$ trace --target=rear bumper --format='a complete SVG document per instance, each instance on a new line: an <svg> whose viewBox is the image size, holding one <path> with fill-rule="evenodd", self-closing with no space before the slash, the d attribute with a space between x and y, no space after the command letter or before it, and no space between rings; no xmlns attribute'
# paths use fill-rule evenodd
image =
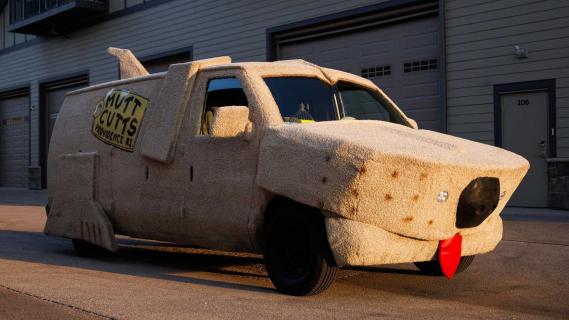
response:
<svg viewBox="0 0 569 320"><path fill-rule="evenodd" d="M340 266L362 266L423 261L428 261L435 258L439 242L435 240L422 240L401 236L371 225L346 219L334 217L327 217L326 222L328 240L336 262ZM487 220L479 228L478 232L463 235L462 246L462 256L486 253L493 250L502 238L503 227L501 218L497 215Z"/></svg>

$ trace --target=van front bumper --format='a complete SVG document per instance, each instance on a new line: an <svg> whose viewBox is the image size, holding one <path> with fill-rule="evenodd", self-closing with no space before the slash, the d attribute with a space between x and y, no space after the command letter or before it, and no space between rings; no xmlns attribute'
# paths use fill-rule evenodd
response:
<svg viewBox="0 0 569 320"><path fill-rule="evenodd" d="M364 223L337 217L326 217L327 237L336 262L340 266L369 266L376 265L436 260L436 256L439 240L423 240L411 238L392 233L380 228ZM503 227L501 218L496 214L479 226L477 232L462 235L462 256L467 256L486 253L493 250L502 238Z"/></svg>

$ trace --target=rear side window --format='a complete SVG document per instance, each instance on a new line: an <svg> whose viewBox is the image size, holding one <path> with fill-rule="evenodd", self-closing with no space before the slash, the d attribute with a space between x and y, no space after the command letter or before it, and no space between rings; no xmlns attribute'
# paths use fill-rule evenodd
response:
<svg viewBox="0 0 569 320"><path fill-rule="evenodd" d="M239 79L234 77L230 77L224 78L211 79L208 83L207 91L205 99L205 103L200 132L201 135L209 135L209 129L213 116L212 108L216 107L233 106L248 106L248 102Z"/></svg>
<svg viewBox="0 0 569 320"><path fill-rule="evenodd" d="M316 78L298 77L274 77L270 78L263 78L272 94L275 101L278 106L282 116L285 121L299 122L300 120L309 121L322 121L335 120L336 116L333 88Z"/></svg>
<svg viewBox="0 0 569 320"><path fill-rule="evenodd" d="M216 79L209 80L206 99L206 110L214 107L231 106L248 106L248 102L245 94L243 90L239 79L235 78L220 78Z"/></svg>

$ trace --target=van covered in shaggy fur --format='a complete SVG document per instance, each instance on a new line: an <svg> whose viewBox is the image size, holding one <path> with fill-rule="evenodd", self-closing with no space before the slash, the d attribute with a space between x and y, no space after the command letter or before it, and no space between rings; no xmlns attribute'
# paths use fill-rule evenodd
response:
<svg viewBox="0 0 569 320"><path fill-rule="evenodd" d="M336 263L341 266L424 261L435 259L439 241L462 235L462 255L474 255L492 251L502 237L502 222L499 215L530 166L524 158L503 149L431 131L418 129L388 97L370 81L344 72L324 68L299 60L264 63L232 63L228 57L200 60L171 66L167 72L147 75L142 67L125 52L114 50L113 55L126 55L130 62L121 68L124 79L96 85L68 93L56 123L49 148L48 164L49 214L45 229L48 234L86 241L112 251L117 250L115 234L174 242L186 245L219 249L261 252L264 220L267 209L275 198L286 199L320 211L324 217L327 238ZM343 80L365 88L383 97L409 125L370 120L348 120L307 123L285 123L263 77L313 77L331 85ZM137 139L129 139L133 150L125 150L93 133L94 114L101 116L108 93L119 92L147 99L142 122L137 120ZM499 198L493 208L474 208L491 213L478 225L466 228L457 227L457 212L463 191L476 179L486 177L499 180ZM205 94L209 79L234 77L240 80L248 101L248 108L229 106L217 109L209 135L203 132ZM121 112L116 130L128 114Z"/></svg>

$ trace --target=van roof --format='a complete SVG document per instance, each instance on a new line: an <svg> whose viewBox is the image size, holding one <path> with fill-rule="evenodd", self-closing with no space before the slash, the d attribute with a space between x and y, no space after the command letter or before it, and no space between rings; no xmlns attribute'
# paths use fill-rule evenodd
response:
<svg viewBox="0 0 569 320"><path fill-rule="evenodd" d="M212 65L203 69L209 70L233 68L258 68L293 67L304 67L321 68L311 63L301 59L294 59L292 60L283 60L268 62L235 62L224 64Z"/></svg>
<svg viewBox="0 0 569 320"><path fill-rule="evenodd" d="M339 70L322 67L301 59L294 59L292 60L282 60L270 62L236 62L221 64L217 64L208 66L202 69L210 71L233 69L247 69L252 70L263 76L288 76L292 75L299 76L312 76L317 75L323 77L333 84L339 80L346 80L352 82L361 84L365 86L375 86L371 81L351 73Z"/></svg>
<svg viewBox="0 0 569 320"><path fill-rule="evenodd" d="M204 71L209 71L233 69L239 69L250 70L263 76L317 76L335 84L339 79L346 80L368 86L374 86L372 82L368 80L347 72L321 67L307 61L300 59L294 59L292 60L282 60L270 62L237 62L213 64L204 67L200 69ZM68 95L77 94L105 87L118 86L140 81L166 77L167 71L143 76L116 80L109 82L94 85L69 92ZM191 63L192 61L186 62Z"/></svg>

